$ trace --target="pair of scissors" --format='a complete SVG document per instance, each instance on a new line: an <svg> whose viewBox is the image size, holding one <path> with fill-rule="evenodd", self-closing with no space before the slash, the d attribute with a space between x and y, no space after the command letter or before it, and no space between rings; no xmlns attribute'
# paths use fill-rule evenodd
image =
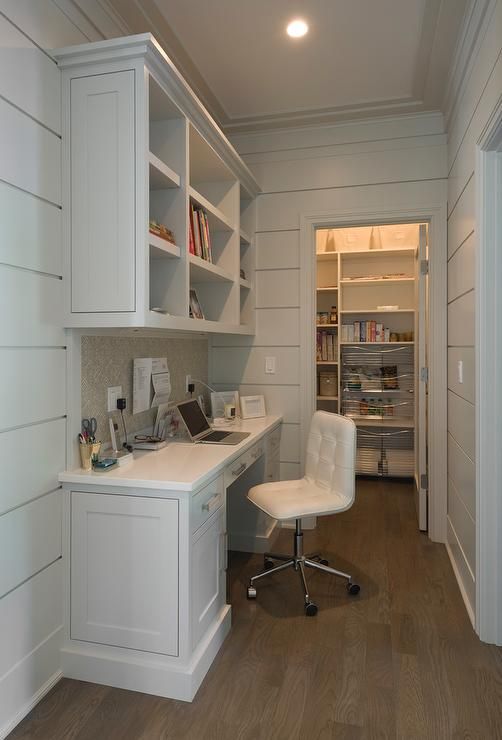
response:
<svg viewBox="0 0 502 740"><path fill-rule="evenodd" d="M97 421L95 417L88 418L90 419L84 418L82 421L82 432L84 436L87 441L94 442L96 434L97 428Z"/></svg>

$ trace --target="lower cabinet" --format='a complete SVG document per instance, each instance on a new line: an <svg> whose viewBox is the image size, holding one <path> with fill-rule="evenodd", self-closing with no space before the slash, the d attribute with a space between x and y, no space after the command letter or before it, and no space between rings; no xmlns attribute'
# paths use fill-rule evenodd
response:
<svg viewBox="0 0 502 740"><path fill-rule="evenodd" d="M178 567L179 505L177 500L94 493L71 492L71 639L158 653L173 656L178 655Z"/></svg>
<svg viewBox="0 0 502 740"><path fill-rule="evenodd" d="M192 541L191 619L192 633L192 649L196 646L206 631L214 621L221 609L226 604L226 579L227 557L226 528L226 515L225 508L223 505L202 527L194 533Z"/></svg>

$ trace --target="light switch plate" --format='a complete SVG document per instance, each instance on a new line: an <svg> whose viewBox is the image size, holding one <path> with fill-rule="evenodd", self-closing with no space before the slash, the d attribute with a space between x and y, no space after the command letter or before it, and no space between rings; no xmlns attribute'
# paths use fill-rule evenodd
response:
<svg viewBox="0 0 502 740"><path fill-rule="evenodd" d="M265 357L265 373L268 374L275 374L276 370L276 358L274 357Z"/></svg>
<svg viewBox="0 0 502 740"><path fill-rule="evenodd" d="M458 382L459 384L463 384L463 361L459 359L457 368L458 370Z"/></svg>
<svg viewBox="0 0 502 740"><path fill-rule="evenodd" d="M107 412L114 412L117 408L117 399L122 397L122 386L116 386L114 387L108 387L107 392Z"/></svg>

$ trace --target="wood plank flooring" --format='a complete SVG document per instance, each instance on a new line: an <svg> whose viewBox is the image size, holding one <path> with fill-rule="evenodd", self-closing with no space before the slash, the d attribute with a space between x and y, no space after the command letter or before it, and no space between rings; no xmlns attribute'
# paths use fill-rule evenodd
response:
<svg viewBox="0 0 502 740"><path fill-rule="evenodd" d="M233 611L233 628L192 704L63 679L10 736L11 740L364 740L383 739L430 740L502 740L502 650L479 642L471 627L444 547L432 543L417 530L411 486L400 482L359 481L356 504L345 514L319 519L317 531L305 533L305 551L323 550L332 565L353 573L362 590L358 597L349 597L342 581L308 570L311 595L320 608L316 618L305 618L299 576L291 570L259 583L256 603L245 599L247 579L261 568L261 557L232 553L229 574L229 590ZM283 530L276 550L291 551L292 532Z"/></svg>

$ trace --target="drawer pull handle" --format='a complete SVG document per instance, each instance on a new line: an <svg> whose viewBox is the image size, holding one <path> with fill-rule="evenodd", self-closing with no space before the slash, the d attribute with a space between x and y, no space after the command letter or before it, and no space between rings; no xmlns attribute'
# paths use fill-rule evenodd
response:
<svg viewBox="0 0 502 740"><path fill-rule="evenodd" d="M219 504L220 497L219 493L217 493L212 496L202 507L203 510L210 512L217 508Z"/></svg>
<svg viewBox="0 0 502 740"><path fill-rule="evenodd" d="M239 467L231 471L233 476L235 477L239 475L246 469L247 465L244 461Z"/></svg>

